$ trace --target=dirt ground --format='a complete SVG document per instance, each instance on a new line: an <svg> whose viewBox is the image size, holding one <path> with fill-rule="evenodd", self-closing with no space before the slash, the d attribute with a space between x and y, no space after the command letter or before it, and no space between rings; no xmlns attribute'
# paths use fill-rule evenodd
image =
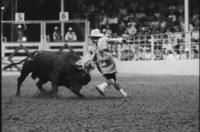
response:
<svg viewBox="0 0 200 132"><path fill-rule="evenodd" d="M88 97L85 99L79 99L69 90L61 86L55 100L47 93L40 93L35 84L37 81L28 77L23 84L21 90L21 97L15 97L17 76L6 76L2 77L2 128L3 132L199 132L199 84L198 77L190 76L174 76L126 75L120 75L118 79L121 84L128 93L128 98L126 99L122 98L120 94L112 87L108 88L106 92L107 97L105 98L101 97L94 87L97 84L101 83L104 79L98 76L94 76L91 82L80 91ZM44 86L47 91L51 90L50 82Z"/></svg>

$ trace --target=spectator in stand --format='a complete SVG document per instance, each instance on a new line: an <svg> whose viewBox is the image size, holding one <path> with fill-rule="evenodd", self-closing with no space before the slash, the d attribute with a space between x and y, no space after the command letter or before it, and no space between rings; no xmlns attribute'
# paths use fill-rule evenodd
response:
<svg viewBox="0 0 200 132"><path fill-rule="evenodd" d="M144 60L151 60L151 55L152 57L151 52L150 48L145 48L144 53Z"/></svg>
<svg viewBox="0 0 200 132"><path fill-rule="evenodd" d="M110 25L110 29L111 29L113 33L117 33L117 29L118 23L119 22L118 18L116 14L112 13L110 16L109 18L108 16L108 24Z"/></svg>
<svg viewBox="0 0 200 132"><path fill-rule="evenodd" d="M169 50L167 54L166 60L174 60L175 58L173 52L174 51Z"/></svg>
<svg viewBox="0 0 200 132"><path fill-rule="evenodd" d="M134 24L133 23L129 23L127 28L128 34L132 37L136 34L137 30Z"/></svg>
<svg viewBox="0 0 200 132"><path fill-rule="evenodd" d="M185 46L186 45L182 44L180 46L179 53L180 51L179 55L180 59L186 59L187 57L186 58Z"/></svg>
<svg viewBox="0 0 200 132"><path fill-rule="evenodd" d="M27 41L27 38L24 34L24 32L26 29L27 28L25 24L24 25L23 27L20 23L19 25L17 25L16 29L18 37L17 40L17 42L23 42Z"/></svg>
<svg viewBox="0 0 200 132"><path fill-rule="evenodd" d="M134 12L138 9L139 5L137 1L133 1L135 2L131 1L129 8L130 13L131 12Z"/></svg>
<svg viewBox="0 0 200 132"><path fill-rule="evenodd" d="M126 16L128 12L127 8L124 3L125 2L121 2L119 8L119 14L122 16Z"/></svg>
<svg viewBox="0 0 200 132"><path fill-rule="evenodd" d="M99 22L100 28L106 28L106 26L108 23L108 17L105 13L104 10L101 10L101 12L98 18Z"/></svg>
<svg viewBox="0 0 200 132"><path fill-rule="evenodd" d="M182 5L178 5L177 8L177 13L180 15L178 16L183 15L184 15L184 6Z"/></svg>
<svg viewBox="0 0 200 132"><path fill-rule="evenodd" d="M106 33L108 33L112 35L113 33L111 29L110 30L110 25L108 24L105 26L107 27L102 30L105 36Z"/></svg>
<svg viewBox="0 0 200 132"><path fill-rule="evenodd" d="M160 30L161 33L165 33L166 31L167 26L167 22L164 17L161 17Z"/></svg>
<svg viewBox="0 0 200 132"><path fill-rule="evenodd" d="M181 31L185 31L185 24L183 19L182 21L179 22L181 23L179 23ZM194 28L192 24L190 22L189 27L189 31L194 31Z"/></svg>
<svg viewBox="0 0 200 132"><path fill-rule="evenodd" d="M65 40L70 41L76 41L77 40L77 36L75 32L73 30L71 26L70 28L69 26L68 31L65 36Z"/></svg>
<svg viewBox="0 0 200 132"><path fill-rule="evenodd" d="M125 29L123 34L122 35L123 38L127 40L130 36L127 29Z"/></svg>
<svg viewBox="0 0 200 132"><path fill-rule="evenodd" d="M146 18L146 14L144 8L142 7L141 6L138 12L136 12L136 17L140 22L144 22Z"/></svg>
<svg viewBox="0 0 200 132"><path fill-rule="evenodd" d="M54 28L53 37L53 41L61 41L62 39L61 31L60 30L58 26L55 26Z"/></svg>
<svg viewBox="0 0 200 132"><path fill-rule="evenodd" d="M194 26L194 29L195 31L199 31L199 24L200 24L199 20L200 18L198 12L197 14L197 10L195 10L195 12L193 16L192 17L192 22Z"/></svg>
<svg viewBox="0 0 200 132"><path fill-rule="evenodd" d="M161 13L160 8L158 11L157 9L154 13L154 17L158 19L161 17Z"/></svg>
<svg viewBox="0 0 200 132"><path fill-rule="evenodd" d="M178 1L167 1L159 0L155 2L152 0L145 1L143 0L134 1L128 0L106 1L108 0L97 0L89 2L85 0L80 0L76 2L77 6L75 4L74 12L82 12L77 16L84 16L80 18L88 18L91 22L93 24L98 24L102 27L100 28L105 28L105 24L106 26L108 22L108 17L105 15L108 15L108 12L117 13L119 14L118 19L118 26L122 21L126 23L134 16L140 21L136 24L143 22L140 26L145 27L150 25L146 23L152 23L157 17L159 22L160 21L159 17L163 16L167 23L167 20L168 16L171 20L169 24L170 25L175 26L179 25L180 20L179 19L180 16L184 16L184 6L182 2ZM194 12L195 7L193 10L194 5L189 5L192 6L190 13L191 13L191 18L190 18L193 26L195 31L199 29L199 19L198 11ZM163 27L168 26L168 22L166 25L162 20L161 34L165 31ZM117 29L118 34L122 34L124 29L123 30L116 28L113 29L111 25L111 29L116 33L115 29ZM101 18L96 20L92 19L93 16ZM104 12L103 16L98 12ZM156 18L150 19L148 19L154 17ZM132 15L135 13L137 15ZM72 16L74 16L73 13ZM172 14L169 13L171 12ZM194 14L194 19L193 17Z"/></svg>
<svg viewBox="0 0 200 132"><path fill-rule="evenodd" d="M173 3L172 3L168 6L168 10L171 11L175 11L176 9L176 5Z"/></svg>
<svg viewBox="0 0 200 132"><path fill-rule="evenodd" d="M104 34L106 33L106 28L104 28L100 31Z"/></svg>
<svg viewBox="0 0 200 132"><path fill-rule="evenodd" d="M153 22L151 22L152 34L156 34L156 32L160 27L160 20L159 22L158 18L155 18Z"/></svg>
<svg viewBox="0 0 200 132"><path fill-rule="evenodd" d="M177 19L176 15L175 15L174 11L171 11L169 15L168 14L168 19L171 21L169 22L176 23Z"/></svg>
<svg viewBox="0 0 200 132"><path fill-rule="evenodd" d="M119 35L123 34L125 29L126 29L126 25L124 21L121 20L118 25L118 33L117 31L118 35Z"/></svg>

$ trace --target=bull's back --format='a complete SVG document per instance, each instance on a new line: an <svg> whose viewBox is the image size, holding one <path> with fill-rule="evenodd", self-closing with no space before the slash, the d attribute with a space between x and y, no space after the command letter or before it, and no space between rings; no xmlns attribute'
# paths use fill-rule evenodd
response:
<svg viewBox="0 0 200 132"><path fill-rule="evenodd" d="M41 78L47 78L52 72L56 73L55 72L59 73L59 72L63 73L64 72L68 73L72 72L70 71L77 60L81 59L80 58L79 56L73 53L67 52L55 52L45 51L41 51L35 56L34 61L34 72Z"/></svg>

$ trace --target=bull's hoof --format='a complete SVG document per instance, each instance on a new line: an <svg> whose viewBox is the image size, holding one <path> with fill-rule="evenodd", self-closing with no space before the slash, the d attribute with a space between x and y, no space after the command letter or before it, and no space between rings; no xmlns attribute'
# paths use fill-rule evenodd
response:
<svg viewBox="0 0 200 132"><path fill-rule="evenodd" d="M15 93L17 94L14 96L19 97L20 97L20 94L19 93Z"/></svg>
<svg viewBox="0 0 200 132"><path fill-rule="evenodd" d="M86 98L86 96L85 96L81 94L77 96L82 99Z"/></svg>
<svg viewBox="0 0 200 132"><path fill-rule="evenodd" d="M34 79L35 80L37 76L36 75L32 73L32 76L31 74L32 79Z"/></svg>
<svg viewBox="0 0 200 132"><path fill-rule="evenodd" d="M52 99L55 100L56 100L56 96L52 96Z"/></svg>
<svg viewBox="0 0 200 132"><path fill-rule="evenodd" d="M56 99L57 93L54 92L56 91L51 90L50 92L50 96L54 99ZM44 91L43 90L43 92L44 92Z"/></svg>
<svg viewBox="0 0 200 132"><path fill-rule="evenodd" d="M39 89L41 93L46 93L47 91L43 89Z"/></svg>

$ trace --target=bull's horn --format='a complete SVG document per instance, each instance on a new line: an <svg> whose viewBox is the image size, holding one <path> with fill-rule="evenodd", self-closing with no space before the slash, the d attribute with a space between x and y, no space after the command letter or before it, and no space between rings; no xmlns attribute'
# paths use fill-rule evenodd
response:
<svg viewBox="0 0 200 132"><path fill-rule="evenodd" d="M74 64L83 66L83 64L82 60L79 60Z"/></svg>

